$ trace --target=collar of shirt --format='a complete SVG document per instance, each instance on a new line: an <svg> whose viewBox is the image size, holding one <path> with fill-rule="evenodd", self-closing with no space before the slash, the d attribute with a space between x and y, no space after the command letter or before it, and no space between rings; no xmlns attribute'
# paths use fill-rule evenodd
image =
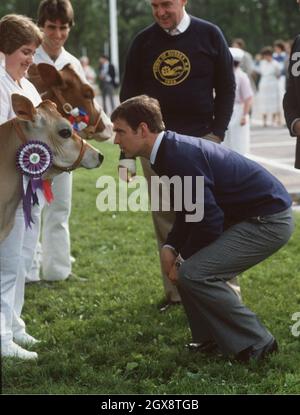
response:
<svg viewBox="0 0 300 415"><path fill-rule="evenodd" d="M163 131L159 133L155 141L151 152L150 159L150 163L153 165L155 162L158 150L164 135L165 131Z"/></svg>
<svg viewBox="0 0 300 415"><path fill-rule="evenodd" d="M19 80L21 81L18 82L14 80L11 76L6 70L6 68L1 65L0 66L0 78L4 79L5 78L4 82L8 82L15 86L16 87L20 89L24 88L23 87L23 81L24 77Z"/></svg>
<svg viewBox="0 0 300 415"><path fill-rule="evenodd" d="M187 13L184 8L183 15L183 17L177 27L171 30L166 30L167 33L170 34L174 31L175 31L174 35L183 33L184 32L187 30L190 24L191 20L190 16Z"/></svg>
<svg viewBox="0 0 300 415"><path fill-rule="evenodd" d="M59 62L61 58L63 58L66 52L65 51L64 47L61 48L61 51L59 55L55 61L52 59L44 49L42 45L41 45L37 48L35 56L37 61L39 62L43 61L42 62L48 63L52 65L57 67Z"/></svg>

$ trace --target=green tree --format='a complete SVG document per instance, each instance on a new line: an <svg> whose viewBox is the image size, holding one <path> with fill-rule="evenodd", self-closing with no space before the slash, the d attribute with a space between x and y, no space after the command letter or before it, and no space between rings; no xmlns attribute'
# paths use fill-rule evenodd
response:
<svg viewBox="0 0 300 415"><path fill-rule="evenodd" d="M256 53L265 45L272 44L274 40L281 38L285 40L294 38L300 30L300 14L297 9L296 0L189 0L187 10L192 14L217 24L222 30L229 44L234 37L242 37L245 41L250 52ZM98 56L105 51L105 45L109 45L109 13L108 0L72 0L75 13L75 26L72 30L66 47L79 58L86 51L94 67L98 67ZM123 68L128 48L135 35L145 27L153 22L151 8L147 0L117 0L118 12L119 45L120 59L120 68ZM6 2L2 1L0 5L0 16L10 13L19 13L27 15L35 19L39 0L7 0Z"/></svg>

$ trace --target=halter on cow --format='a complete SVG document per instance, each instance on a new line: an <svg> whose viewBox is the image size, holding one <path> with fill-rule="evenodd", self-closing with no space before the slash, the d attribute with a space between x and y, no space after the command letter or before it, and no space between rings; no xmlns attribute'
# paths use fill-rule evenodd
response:
<svg viewBox="0 0 300 415"><path fill-rule="evenodd" d="M95 105L94 96L94 92L90 85L84 83L70 64L67 65L59 71L53 66L45 63L41 63L37 65L33 64L29 69L28 73L30 81L34 84L43 99L50 99L56 103L60 113L68 119L73 109L82 109L88 117L87 127L77 133L82 137L86 139L94 139L98 141L105 141L113 136L113 131L112 124L109 118L102 109L98 110Z"/></svg>
<svg viewBox="0 0 300 415"><path fill-rule="evenodd" d="M16 168L16 154L21 144L28 141L39 141L46 144L50 147L53 157L53 166L41 177L44 179L50 179L64 171L71 171L78 167L84 167L89 169L99 167L103 161L103 157L98 150L97 150L74 133L70 124L57 110L55 104L49 101L44 101L36 109L29 99L17 94L12 94L12 105L17 118L0 125L0 241L2 241L9 233L13 225L16 210L21 198L22 182L20 173Z"/></svg>

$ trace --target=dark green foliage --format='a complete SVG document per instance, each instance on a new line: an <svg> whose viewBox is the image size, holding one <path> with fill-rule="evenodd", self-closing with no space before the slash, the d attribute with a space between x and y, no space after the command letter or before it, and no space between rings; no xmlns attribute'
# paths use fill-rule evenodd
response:
<svg viewBox="0 0 300 415"><path fill-rule="evenodd" d="M234 37L244 37L248 50L254 54L260 51L261 47L270 44L275 40L281 38L285 40L293 39L299 31L300 14L295 0L188 0L188 11L196 16L209 20L218 25L223 31L229 44ZM84 52L89 55L92 65L97 68L99 55L105 51L109 41L109 15L108 0L72 0L75 13L76 24L71 33L66 47L79 58ZM121 72L123 69L127 50L135 34L153 21L150 7L147 0L118 0L118 17L120 66ZM36 19L36 11L40 0L8 0L0 3L0 16L14 12L28 15Z"/></svg>

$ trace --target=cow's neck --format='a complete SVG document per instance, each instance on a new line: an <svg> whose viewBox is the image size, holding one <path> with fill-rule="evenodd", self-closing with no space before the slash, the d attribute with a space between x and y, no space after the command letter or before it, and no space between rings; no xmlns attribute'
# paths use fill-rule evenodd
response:
<svg viewBox="0 0 300 415"><path fill-rule="evenodd" d="M5 155L10 151L14 151L19 148L19 147L22 143L18 137L16 132L11 121L8 121L0 126L0 157Z"/></svg>
<svg viewBox="0 0 300 415"><path fill-rule="evenodd" d="M8 235L13 226L16 209L21 199L21 193L22 185L21 176L16 167L16 152L22 143L18 137L11 121L9 121L4 124L0 125L0 243Z"/></svg>

